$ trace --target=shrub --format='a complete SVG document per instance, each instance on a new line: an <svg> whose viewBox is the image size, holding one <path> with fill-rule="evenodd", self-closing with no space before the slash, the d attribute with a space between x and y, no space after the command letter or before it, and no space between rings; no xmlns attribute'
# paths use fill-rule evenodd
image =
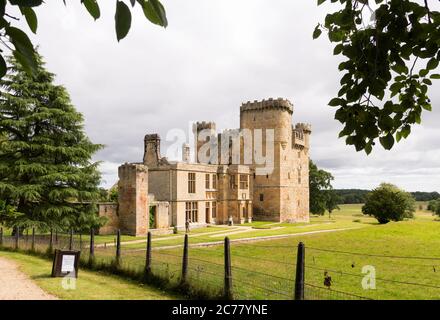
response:
<svg viewBox="0 0 440 320"><path fill-rule="evenodd" d="M440 199L436 199L438 200L433 200L429 202L427 209L431 211L435 214L439 216L440 216Z"/></svg>
<svg viewBox="0 0 440 320"><path fill-rule="evenodd" d="M366 202L362 209L362 213L375 217L379 223L384 224L390 221L401 221L406 218L413 218L415 209L415 199L411 194L406 192L391 184L383 183L366 196Z"/></svg>

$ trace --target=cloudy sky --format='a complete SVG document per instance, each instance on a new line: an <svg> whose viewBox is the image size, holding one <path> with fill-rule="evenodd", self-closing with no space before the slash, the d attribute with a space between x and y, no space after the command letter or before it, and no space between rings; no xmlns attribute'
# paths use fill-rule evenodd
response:
<svg viewBox="0 0 440 320"><path fill-rule="evenodd" d="M77 109L84 114L87 133L94 142L105 144L106 148L97 155L95 159L103 161L103 186L110 186L117 180L117 166L124 162L141 161L143 153L143 136L147 133L160 133L164 141L168 129L177 128L187 130L189 120L215 120L219 129L239 127L239 106L244 101L274 97L286 97L295 104L294 122L310 122L313 126L311 157L318 165L332 172L335 177L334 186L338 188L371 188L383 181L391 182L409 190L440 191L440 82L435 83L430 90L434 112L424 114L423 125L416 128L410 138L388 152L378 148L369 156L357 152L337 137L341 127L333 118L335 110L325 105L337 93L340 76L337 70L339 58L332 56L332 48L325 36L313 41L311 35L316 24L324 18L328 6L316 7L316 1L304 0L209 0L163 1L168 13L169 27L164 29L148 23L139 7L135 8L132 27L128 37L118 43L114 31L115 1L101 1L101 18L95 23L78 1L71 0L66 8L61 1L49 1L36 11L40 19L38 33L33 39L46 59L48 69L57 74L56 82L66 86Z"/></svg>

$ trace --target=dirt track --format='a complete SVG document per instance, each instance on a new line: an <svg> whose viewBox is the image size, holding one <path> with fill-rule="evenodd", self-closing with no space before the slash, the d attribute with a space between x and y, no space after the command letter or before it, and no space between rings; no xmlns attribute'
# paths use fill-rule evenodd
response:
<svg viewBox="0 0 440 320"><path fill-rule="evenodd" d="M53 300L57 298L45 292L39 287L26 275L20 271L18 265L13 261L0 257L0 300Z"/></svg>

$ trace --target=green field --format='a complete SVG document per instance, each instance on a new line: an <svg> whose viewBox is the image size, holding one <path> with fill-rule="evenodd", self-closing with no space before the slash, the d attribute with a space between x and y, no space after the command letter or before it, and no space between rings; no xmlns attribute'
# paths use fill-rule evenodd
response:
<svg viewBox="0 0 440 320"><path fill-rule="evenodd" d="M244 225L260 228L241 233L233 233L227 236L233 240L256 237L287 234L294 235L288 238L268 241L232 243L232 260L234 279L234 287L236 298L251 299L288 299L292 297L296 258L296 247L299 241L303 241L306 245L306 287L309 298L326 299L357 299L357 297L375 299L435 299L440 296L440 236L440 223L429 211L417 210L416 219L379 225L375 219L361 215L361 205L344 205L331 216L312 217L310 224L279 224L258 222ZM223 245L190 248L190 278L195 284L209 288L215 291L221 291L223 280ZM153 270L177 281L180 275L182 248L164 248L183 244L183 236L153 242L153 247L162 249L153 251ZM122 258L123 263L126 267L140 269L144 266L145 244L124 244ZM368 265L374 266L376 273L376 290L362 290L362 267ZM203 229L190 235L190 244L205 243L223 240L225 230L199 236ZM98 252L102 259L111 259L115 253L112 247ZM323 287L324 270L333 278L330 290ZM350 230L309 234L304 233L321 230L346 229ZM342 251L347 253L321 251L316 249ZM406 258L380 257L382 256L401 256ZM230 232L235 232L234 227L229 227ZM417 256L423 259L412 259Z"/></svg>
<svg viewBox="0 0 440 320"><path fill-rule="evenodd" d="M224 280L224 250L222 242L226 235L232 240L231 245L234 297L238 299L292 299L293 293L296 265L297 244L301 241L306 245L306 299L436 299L440 297L440 221L428 211L418 209L415 219L379 225L376 220L361 213L361 205L342 205L340 211L336 211L330 216L313 216L308 224L301 223L295 224L260 222L229 227L211 227L194 230L190 232L189 267L188 280L193 286L215 295L222 291ZM153 236L152 272L177 284L181 274L183 234ZM123 244L121 262L122 268L134 271L142 271L145 265L145 238L135 238L144 240L139 243L131 242ZM361 270L365 266L373 266L376 274L376 289L364 290L361 285L364 275ZM111 246L96 248L95 255L98 262L110 263L115 257L115 248ZM332 278L330 289L324 287L324 271ZM288 234L288 238L264 240L257 237L277 236ZM82 259L87 259L87 249L82 252ZM242 242L250 238L257 238L258 241Z"/></svg>
<svg viewBox="0 0 440 320"><path fill-rule="evenodd" d="M170 294L153 287L143 285L104 273L87 271L81 270L78 278L76 282L76 288L72 290L67 290L62 287L62 278L51 278L50 276L52 265L50 261L40 258L19 253L0 251L0 256L9 259L18 263L20 270L29 276L39 286L45 291L61 299L74 300L161 300L176 299L176 296Z"/></svg>

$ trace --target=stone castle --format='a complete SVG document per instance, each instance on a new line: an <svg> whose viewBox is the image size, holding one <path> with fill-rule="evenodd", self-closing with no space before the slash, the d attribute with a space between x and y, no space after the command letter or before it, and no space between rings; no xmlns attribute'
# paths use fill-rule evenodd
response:
<svg viewBox="0 0 440 320"><path fill-rule="evenodd" d="M193 228L210 224L242 223L257 220L280 222L309 222L309 155L311 126L303 123L292 125L293 105L287 100L279 98L243 103L240 109L240 129L217 133L215 123L211 122L197 122L193 128L195 139L194 159L192 162L189 144L182 145L182 161L171 161L161 156L159 134L146 134L144 141L144 155L142 163L125 163L118 168L118 204L107 203L99 205L99 215L108 217L108 223L100 230L100 234L113 233L118 229L123 233L133 235L145 235L149 229L170 233L175 228L184 230L187 220ZM251 142L251 161L245 162L246 155L245 138L241 131L246 131L252 138L262 132L262 149L267 151L269 144L273 145L272 170L264 172L262 163L254 160L256 141ZM233 144L237 141L240 148L237 158L233 159ZM264 133L269 131L273 133L271 138L264 137ZM223 157L225 149L228 156L225 163ZM210 148L205 147L210 140Z"/></svg>

